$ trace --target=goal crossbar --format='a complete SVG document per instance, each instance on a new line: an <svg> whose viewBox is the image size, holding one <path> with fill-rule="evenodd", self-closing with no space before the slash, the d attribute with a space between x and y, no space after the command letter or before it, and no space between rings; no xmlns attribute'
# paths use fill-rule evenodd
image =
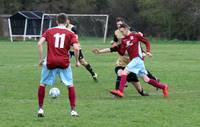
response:
<svg viewBox="0 0 200 127"><path fill-rule="evenodd" d="M106 42L106 38L108 27L108 23L109 15L105 14L65 14L68 16L80 17L78 16L83 17L88 17L92 16L99 17L104 17L102 16L106 17L106 21L104 35L104 44ZM40 35L42 35L43 30L44 20L45 16L56 16L59 14L43 14L42 17L41 27L40 31Z"/></svg>

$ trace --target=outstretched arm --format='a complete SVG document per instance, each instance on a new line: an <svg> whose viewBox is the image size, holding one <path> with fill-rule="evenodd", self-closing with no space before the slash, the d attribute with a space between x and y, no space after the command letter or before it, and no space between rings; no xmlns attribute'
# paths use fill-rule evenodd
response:
<svg viewBox="0 0 200 127"><path fill-rule="evenodd" d="M106 48L102 49L101 49L96 48L92 49L92 52L95 54L99 54L110 53L111 52L110 48Z"/></svg>
<svg viewBox="0 0 200 127"><path fill-rule="evenodd" d="M116 45L112 45L112 47L108 48L100 49L96 48L92 49L92 52L95 54L102 54L106 53L117 52L119 49L120 45L114 44Z"/></svg>

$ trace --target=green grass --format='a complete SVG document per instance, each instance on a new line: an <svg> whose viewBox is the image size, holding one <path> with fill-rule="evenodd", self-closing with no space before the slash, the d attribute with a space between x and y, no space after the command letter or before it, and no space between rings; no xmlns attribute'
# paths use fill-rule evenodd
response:
<svg viewBox="0 0 200 127"><path fill-rule="evenodd" d="M106 44L102 42L102 39L92 38L84 38L80 41L86 59L89 61L99 76L99 83L94 83L87 71L82 67L76 68L73 63L74 82L77 93L77 109L80 114L80 118L71 118L69 115L70 111L68 102L67 89L57 80L56 86L61 90L61 95L57 100L52 100L48 95L49 88L47 88L44 107L46 115L45 118L40 119L36 117L37 109L37 90L40 77L40 69L38 65L37 42L19 42L11 43L5 40L0 41L0 122L0 126L3 127L115 127L200 127L200 114L200 80L200 42L186 42L182 43L176 40L172 41L152 39L152 51L153 57L145 60L146 66L152 73L160 78L162 82L168 82L170 89L169 96L167 99L162 97L161 91L157 91L152 87L142 82L144 89L150 93L151 97L142 97L138 95L134 88L130 85L125 90L125 96L121 99L115 99L109 94L109 90L114 88L115 75L113 70L115 65L117 54L103 55L96 56L91 53L91 49L94 47L102 48L111 46L109 43ZM74 58L71 62L74 63Z"/></svg>

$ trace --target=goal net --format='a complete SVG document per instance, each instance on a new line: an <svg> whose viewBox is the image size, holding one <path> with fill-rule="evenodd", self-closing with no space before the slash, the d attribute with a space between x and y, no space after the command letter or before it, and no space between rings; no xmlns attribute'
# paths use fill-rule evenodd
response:
<svg viewBox="0 0 200 127"><path fill-rule="evenodd" d="M71 24L75 25L76 26L78 30L78 34L79 36L94 37L103 37L104 41L103 39L104 43L106 40L108 25L108 21L109 15L101 14L67 14L67 15L70 20ZM41 34L46 30L49 28L53 27L57 25L56 22L56 18L58 14L43 14L41 25L41 29L40 34ZM45 20L48 19L50 20Z"/></svg>

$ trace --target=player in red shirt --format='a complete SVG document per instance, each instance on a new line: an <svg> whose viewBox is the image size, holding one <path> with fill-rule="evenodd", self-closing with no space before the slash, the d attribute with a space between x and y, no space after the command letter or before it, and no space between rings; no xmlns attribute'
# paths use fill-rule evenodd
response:
<svg viewBox="0 0 200 127"><path fill-rule="evenodd" d="M120 97L123 97L123 92L125 84L126 84L127 78L128 73L132 72L143 78L145 82L158 88L163 90L163 94L165 97L168 96L168 85L166 84L159 83L159 82L153 79L151 79L147 76L147 72L145 68L144 63L142 59L142 53L140 45L140 42L144 43L146 47L146 53L148 56L152 56L150 52L150 44L148 40L143 37L139 34L135 34L133 33L129 30L129 26L127 24L123 23L124 24L121 24L119 29L122 33L124 36L121 41L121 45L118 48L118 52L120 55L124 55L127 50L127 54L128 53L130 61L129 63L124 70L120 72L121 77L120 86L119 90L112 90L111 93Z"/></svg>
<svg viewBox="0 0 200 127"><path fill-rule="evenodd" d="M57 22L58 26L47 30L42 36L38 43L39 55L39 65L42 66L41 78L40 83L38 90L38 102L39 108L38 113L38 117L44 117L43 103L45 95L45 87L48 85L53 85L55 81L56 76L58 75L63 83L68 87L69 103L70 101L71 111L71 116L79 116L79 115L75 110L76 102L75 89L73 85L72 71L71 69L69 55L68 53L71 45L73 45L75 55L76 63L76 67L80 66L80 64L78 60L79 48L78 40L75 34L66 28L65 26L67 22L67 16L63 13L62 13L57 16ZM43 48L42 44L46 41L47 43L47 56L43 61Z"/></svg>

